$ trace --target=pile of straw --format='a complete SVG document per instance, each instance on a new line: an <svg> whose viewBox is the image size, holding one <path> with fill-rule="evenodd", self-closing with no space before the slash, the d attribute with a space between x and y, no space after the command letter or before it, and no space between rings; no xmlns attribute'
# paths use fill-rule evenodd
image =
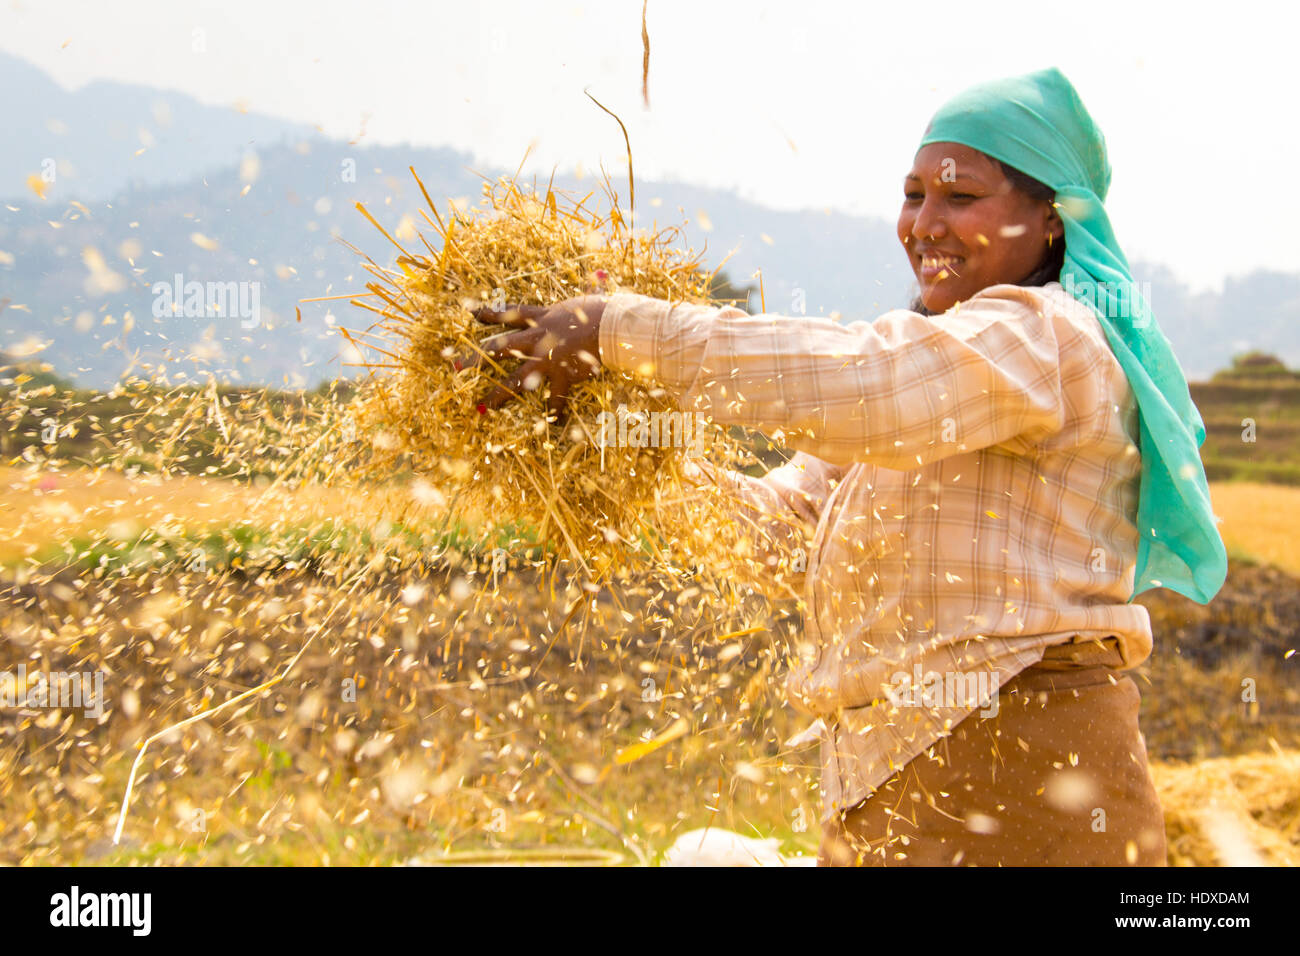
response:
<svg viewBox="0 0 1300 956"><path fill-rule="evenodd" d="M631 561L649 559L680 567L718 553L733 515L720 488L707 495L689 478L692 461L684 447L624 447L602 441L603 412L655 413L675 409L671 397L651 383L608 369L572 389L563 422L547 412L547 387L524 393L504 407L481 414L477 405L516 365L488 358L457 371L455 358L483 354L481 339L508 330L478 322L472 311L485 306L554 303L594 291L630 291L675 301L707 303L714 276L701 267L698 256L673 246L678 226L652 233L628 227L612 193L608 216L589 209L590 194L579 200L548 187L544 196L505 177L485 184L479 208L450 209L445 220L431 200L425 220L436 234L436 246L420 234L423 250L409 251L358 205L400 252L394 269L367 260L369 294L352 301L378 318L366 331L346 333L366 354L370 375L354 403L358 432L370 440L366 474L390 476L408 469L452 501L496 526L519 529L549 552L569 559L597 578ZM748 452L722 429L708 424L706 459L732 468L746 463ZM734 541L724 547L734 556Z"/></svg>

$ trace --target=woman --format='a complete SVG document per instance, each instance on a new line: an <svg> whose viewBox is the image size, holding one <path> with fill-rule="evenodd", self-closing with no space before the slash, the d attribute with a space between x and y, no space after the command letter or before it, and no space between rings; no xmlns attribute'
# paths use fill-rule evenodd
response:
<svg viewBox="0 0 1300 956"><path fill-rule="evenodd" d="M690 407L724 423L782 430L797 456L760 480L730 476L776 529L793 516L815 529L805 580L806 630L819 653L791 668L787 688L793 704L815 716L822 754L823 865L1164 865L1164 826L1137 723L1139 693L1127 671L1151 654L1149 614L1131 599L1150 587L1167 586L1205 604L1221 586L1227 569L1197 449L1205 432L1173 353L1135 288L1102 204L1111 178L1103 139L1065 76L1053 69L974 87L946 104L931 121L906 179L897 233L920 284L918 302L869 322L843 326L822 318L759 316L620 293L481 315L520 328L493 341L492 352L526 357L512 379L485 402L496 408L533 372L549 384L557 410L570 386L607 366L648 374Z"/></svg>

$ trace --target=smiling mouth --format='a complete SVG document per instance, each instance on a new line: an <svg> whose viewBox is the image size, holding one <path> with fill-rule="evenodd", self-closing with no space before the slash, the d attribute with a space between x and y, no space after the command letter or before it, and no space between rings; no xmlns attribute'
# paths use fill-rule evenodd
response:
<svg viewBox="0 0 1300 956"><path fill-rule="evenodd" d="M951 276L959 278L959 269L964 263L964 257L926 253L920 257L920 277L927 282L938 282Z"/></svg>

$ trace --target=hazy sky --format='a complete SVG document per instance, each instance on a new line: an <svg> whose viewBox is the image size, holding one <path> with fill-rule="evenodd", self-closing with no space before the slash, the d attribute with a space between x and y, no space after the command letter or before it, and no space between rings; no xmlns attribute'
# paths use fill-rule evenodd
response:
<svg viewBox="0 0 1300 956"><path fill-rule="evenodd" d="M637 175L735 189L745 197L779 208L836 208L894 218L901 198L901 180L930 114L946 97L974 82L1056 64L1070 77L1107 135L1115 177L1107 206L1129 257L1164 262L1199 289L1256 267L1300 269L1300 191L1292 188L1290 164L1300 152L1300 125L1294 121L1298 71L1294 40L1276 15L1286 6L1237 2L1206 7L1133 2L1041 3L709 2L705 0L649 0L650 110L641 104L641 0L590 2L335 2L145 0L129 2L5 0L0 12L0 48L39 65L69 89L102 77L182 91L210 104L227 104L319 126L328 134L371 142L450 146L469 151L480 161L514 169L532 143L527 171L546 176L555 165L624 174L624 145L616 123L582 94L585 87L628 124Z"/></svg>

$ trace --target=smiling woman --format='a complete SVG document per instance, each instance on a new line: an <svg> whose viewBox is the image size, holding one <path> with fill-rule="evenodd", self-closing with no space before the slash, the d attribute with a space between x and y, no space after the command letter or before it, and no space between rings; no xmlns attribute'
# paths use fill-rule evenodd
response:
<svg viewBox="0 0 1300 956"><path fill-rule="evenodd" d="M918 303L862 323L745 312L620 293L511 312L522 330L498 337L490 353L524 357L517 374L557 395L605 367L650 376L683 405L723 423L779 431L797 455L762 478L705 472L739 489L749 507L794 554L808 544L804 592L807 655L791 662L786 691L822 744L823 864L1160 865L1165 861L1164 827L1137 721L1139 690L1123 672L1143 662L1153 649L1150 620L1136 593L1164 585L1205 604L1223 583L1227 567L1197 449L1205 433L1177 362L1131 278L1102 203L1111 178L1103 138L1063 74L1047 70L969 89L935 114L907 175L897 234L920 284ZM924 692L895 694L900 674Z"/></svg>
<svg viewBox="0 0 1300 956"><path fill-rule="evenodd" d="M935 143L920 150L904 183L905 199L898 222L898 232L922 288L911 309L925 315L938 314L990 284L989 276L1022 275L1014 284L1039 287L1059 279L1064 257L1063 227L1054 207L1054 190L1010 165L963 145ZM933 221L944 234L939 236L929 229ZM1000 240L995 244L989 235L994 233Z"/></svg>
<svg viewBox="0 0 1300 956"><path fill-rule="evenodd" d="M939 142L920 148L905 181L905 198L898 221L898 233L921 287L919 301L928 314L943 312L989 286L1003 282L1025 285L1044 285L1034 280L1051 259L1053 246L1063 255L1063 225L1055 210L1050 189L974 148L957 143Z"/></svg>

